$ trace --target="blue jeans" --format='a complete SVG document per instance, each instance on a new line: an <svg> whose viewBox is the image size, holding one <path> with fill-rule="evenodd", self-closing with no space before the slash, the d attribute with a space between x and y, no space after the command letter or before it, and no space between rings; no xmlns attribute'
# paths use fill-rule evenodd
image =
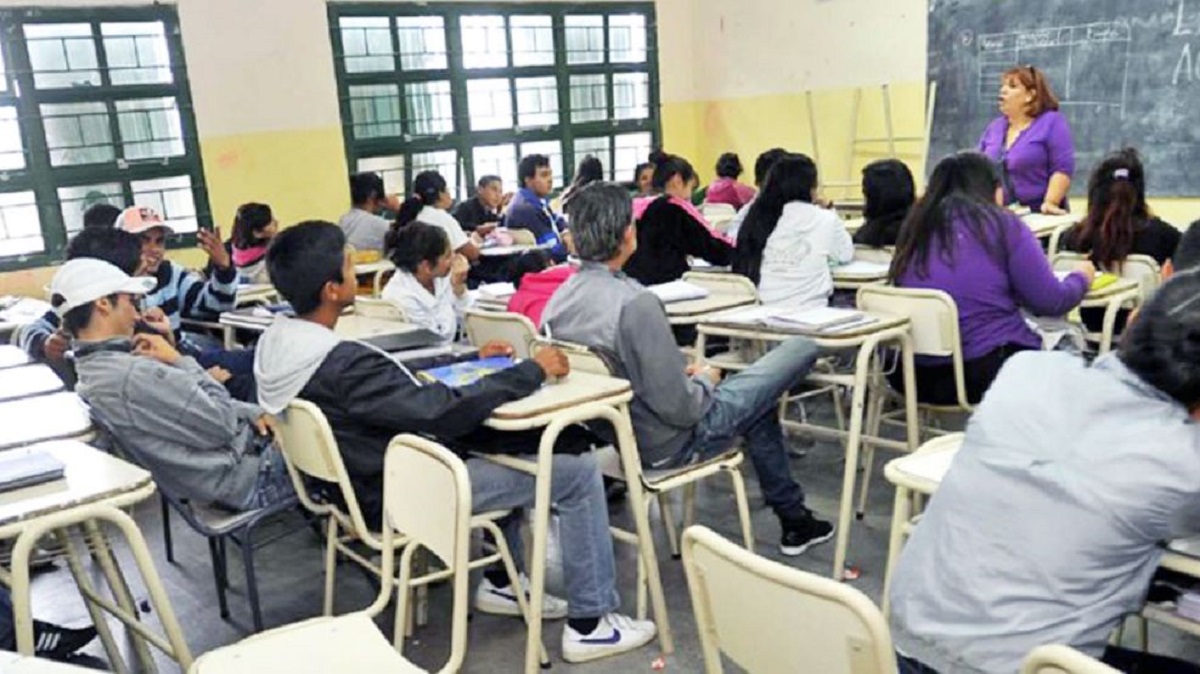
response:
<svg viewBox="0 0 1200 674"><path fill-rule="evenodd" d="M802 488L792 476L782 428L778 416L778 402L782 395L807 375L821 351L815 343L803 337L796 337L778 345L748 368L725 379L716 389L712 406L696 427L691 438L676 457L661 467L676 467L713 458L727 451L739 436L745 436L747 453L756 471L765 500L781 519L803 518L808 515Z"/></svg>
<svg viewBox="0 0 1200 674"><path fill-rule="evenodd" d="M561 545L570 618L595 618L616 610L621 603L616 588L616 574L604 487L594 456L590 454L574 455L553 455L551 498L560 519ZM533 507L535 498L535 476L473 457L466 462L472 488L473 510L477 513L505 509ZM524 569L519 518L510 518L503 531L518 568Z"/></svg>
<svg viewBox="0 0 1200 674"><path fill-rule="evenodd" d="M16 640L13 611L10 592L6 587L0 587L0 650L12 651L16 651Z"/></svg>
<svg viewBox="0 0 1200 674"><path fill-rule="evenodd" d="M938 674L937 671L926 666L917 660L905 657L897 653L898 674Z"/></svg>

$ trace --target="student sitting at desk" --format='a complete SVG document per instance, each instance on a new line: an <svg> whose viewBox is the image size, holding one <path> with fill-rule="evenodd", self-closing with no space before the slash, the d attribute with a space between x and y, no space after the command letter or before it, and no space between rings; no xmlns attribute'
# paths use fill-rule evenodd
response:
<svg viewBox="0 0 1200 674"><path fill-rule="evenodd" d="M633 214L637 217L637 251L629 260L624 272L647 286L678 280L690 268L689 257L697 257L717 266L729 265L733 256L733 245L722 235L713 230L690 202L690 197L697 180L696 172L687 160L679 156L660 154L657 158L652 185L661 195L650 200L638 200Z"/></svg>
<svg viewBox="0 0 1200 674"><path fill-rule="evenodd" d="M236 212L231 239L232 258L240 279L250 283L263 284L269 283L269 277L266 270L265 257L270 241L278 231L278 225L269 205L257 203L248 203L240 206Z"/></svg>
<svg viewBox="0 0 1200 674"><path fill-rule="evenodd" d="M748 277L757 285L762 304L800 309L827 305L833 292L831 265L846 264L853 259L854 245L844 224L834 211L814 205L818 182L817 166L808 156L797 154L780 159L771 170L762 192L756 199L740 231L732 271Z"/></svg>
<svg viewBox="0 0 1200 674"><path fill-rule="evenodd" d="M387 300L403 310L407 321L437 333L447 342L453 341L457 334L460 315L471 305L466 281L470 266L466 259L454 252L444 230L436 226L416 222L389 234L390 259L396 266L396 271L381 292L381 298Z"/></svg>
<svg viewBox="0 0 1200 674"><path fill-rule="evenodd" d="M532 154L521 159L518 165L518 177L521 187L511 201L503 222L504 226L510 229L525 229L532 233L538 245L548 247L556 261L564 261L567 256L567 250L561 236L566 227L560 215L554 213L550 205L549 196L553 189L553 173L548 156L539 154Z"/></svg>
<svg viewBox="0 0 1200 674"><path fill-rule="evenodd" d="M652 181L654 168L654 164L650 162L644 162L639 164L635 167L634 174L634 179L632 183L634 198L646 198L655 196L652 185Z"/></svg>
<svg viewBox="0 0 1200 674"><path fill-rule="evenodd" d="M236 510L251 510L269 505L294 495L281 452L273 445L263 409L236 400L193 359L180 354L163 335L136 330L141 318L138 304L155 283L152 277L131 277L105 261L83 258L64 263L51 283L52 302L62 319L64 332L72 336L79 382L76 390L110 429L124 449L153 474L155 480L180 497L219 505Z"/></svg>
<svg viewBox="0 0 1200 674"><path fill-rule="evenodd" d="M453 252L464 257L470 262L477 262L480 257L479 246L483 241L475 235L468 236L455 218L447 210L454 201L448 191L446 180L436 171L423 171L414 178L412 194L401 205L396 220L389 229L388 235L385 239L385 253L390 256L394 250L396 233L413 223L419 222L441 228L446 235Z"/></svg>
<svg viewBox="0 0 1200 674"><path fill-rule="evenodd" d="M368 520L378 522L382 514L383 462L388 443L398 433L421 433L456 442L456 448L492 452L536 452L537 440L521 434L494 432L481 426L496 407L535 393L547 378L567 375L569 368L565 355L555 349L543 349L533 358L458 389L441 383L421 384L407 367L364 343L340 340L333 330L343 310L355 303L353 263L340 230L327 223L306 222L281 232L267 260L274 285L296 310L299 318L278 320L262 335L256 364L260 399L267 410L282 411L296 397L317 404L331 425L357 497ZM619 614L612 543L601 476L591 453L553 455L551 496L561 520L564 572L569 603L547 595L544 605L547 618L569 618L562 637L564 659L570 662L590 660L634 649L650 641L656 633L653 622L634 620ZM476 512L533 506L535 477L464 454ZM516 600L505 574L488 571L476 592L475 606L482 612L519 616ZM515 518L506 527L506 536L520 566L521 541ZM482 357L512 353L509 345L494 343L481 348Z"/></svg>
<svg viewBox="0 0 1200 674"><path fill-rule="evenodd" d="M1119 352L1100 357L1092 364L1066 353L1023 352L1010 359L971 418L963 444L897 562L890 591L892 636L899 656L901 674L971 673L1012 674L1035 646L1064 643L1125 672L1164 674L1200 672L1196 665L1107 645L1109 636L1127 615L1139 612L1167 540L1200 532L1200 352L1200 275L1178 274L1159 291L1132 325Z"/></svg>
<svg viewBox="0 0 1200 674"><path fill-rule="evenodd" d="M1005 361L1017 351L1042 348L1042 338L1027 325L1021 308L1043 316L1063 316L1079 303L1088 291L1095 271L1089 262L1060 281L1054 274L1040 246L1027 224L999 205L1000 184L992 164L981 153L965 152L942 159L934 170L926 192L915 206L901 234L888 276L897 287L937 289L950 294L957 306L964 361L966 394L970 403L980 400ZM954 370L948 358L920 357L915 371L919 400L932 404L954 404L957 400ZM889 379L894 387L903 388L899 369Z"/></svg>
<svg viewBox="0 0 1200 674"><path fill-rule="evenodd" d="M731 206L736 210L751 202L756 194L756 190L737 181L743 171L741 160L736 153L724 153L719 157L715 167L717 178L708 187L705 198L706 203L715 204L726 204Z"/></svg>
<svg viewBox="0 0 1200 674"><path fill-rule="evenodd" d="M601 160L592 155L587 155L580 162L571 183L562 194L560 201L564 210L572 197L581 189L586 186L604 179L604 168Z"/></svg>
<svg viewBox="0 0 1200 674"><path fill-rule="evenodd" d="M378 214L383 211L399 211L400 203L395 196L386 194L383 180L378 174L371 172L362 172L350 176L349 181L352 204L352 209L339 218L338 225L346 234L348 242L360 252L377 251L382 253L384 249L384 240L392 222Z"/></svg>
<svg viewBox="0 0 1200 674"><path fill-rule="evenodd" d="M855 244L878 248L895 246L902 226L915 201L915 186L913 176L907 165L897 159L882 159L869 164L862 170L862 189L865 203L863 224L855 233L853 239Z"/></svg>
<svg viewBox="0 0 1200 674"><path fill-rule="evenodd" d="M531 250L524 253L514 261L511 281L516 289L506 307L509 312L522 314L531 320L535 326L541 327L542 315L548 302L561 285L577 271L577 266L569 262L555 266L551 257L544 250Z"/></svg>
<svg viewBox="0 0 1200 674"><path fill-rule="evenodd" d="M570 212L574 245L583 262L580 270L555 293L545 311L544 322L551 336L604 350L615 357L620 375L633 383L632 420L643 462L648 468L669 468L709 459L729 451L738 436L745 435L746 452L755 466L765 499L779 517L783 531L779 550L786 555L799 555L813 545L829 540L835 530L830 523L817 519L806 506L803 491L791 475L786 445L777 410L779 397L804 377L820 353L814 342L800 337L785 341L745 371L721 380L719 370L690 367L676 345L662 301L621 271L639 244L627 192L616 184L598 183L582 190L572 202Z"/></svg>
<svg viewBox="0 0 1200 674"><path fill-rule="evenodd" d="M502 212L512 195L503 193L502 179L495 175L485 175L478 179L475 197L459 203L451 214L466 232L477 232L482 235L488 234L502 218Z"/></svg>

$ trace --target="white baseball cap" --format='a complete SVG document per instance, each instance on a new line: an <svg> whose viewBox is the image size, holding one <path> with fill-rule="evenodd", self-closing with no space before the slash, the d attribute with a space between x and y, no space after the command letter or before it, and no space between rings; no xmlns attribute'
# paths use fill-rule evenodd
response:
<svg viewBox="0 0 1200 674"><path fill-rule="evenodd" d="M153 209L146 207L133 206L122 211L115 222L115 227L123 230L132 234L138 234L156 228L164 228L170 233L174 233L173 228L166 224L158 213Z"/></svg>
<svg viewBox="0 0 1200 674"><path fill-rule="evenodd" d="M102 260L91 258L78 258L66 262L55 275L50 286L52 303L60 317L71 310L112 294L123 293L138 295L145 295L155 287L156 279L149 277L131 277L115 266Z"/></svg>

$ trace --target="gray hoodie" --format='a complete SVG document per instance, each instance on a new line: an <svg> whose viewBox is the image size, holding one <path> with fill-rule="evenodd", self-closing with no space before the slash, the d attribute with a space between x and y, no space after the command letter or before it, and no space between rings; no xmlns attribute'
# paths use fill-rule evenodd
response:
<svg viewBox="0 0 1200 674"><path fill-rule="evenodd" d="M259 407L232 399L225 388L206 373L194 359L182 356L174 366L132 354L129 340L121 338L98 342L75 342L79 382L77 391L115 432L124 449L147 468L163 488L180 497L242 509L252 494L259 472L258 435L252 423L265 413Z"/></svg>
<svg viewBox="0 0 1200 674"><path fill-rule="evenodd" d="M314 322L281 316L261 335L256 349L254 367L259 404L271 414L279 414L297 397L333 349L340 343L341 339L331 330Z"/></svg>

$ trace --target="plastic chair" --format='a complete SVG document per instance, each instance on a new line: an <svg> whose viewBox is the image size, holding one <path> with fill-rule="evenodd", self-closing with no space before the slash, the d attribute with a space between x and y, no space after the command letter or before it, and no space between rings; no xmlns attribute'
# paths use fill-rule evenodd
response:
<svg viewBox="0 0 1200 674"><path fill-rule="evenodd" d="M1087 331L1086 336L1089 341L1097 344L1099 354L1107 353L1118 335L1115 331L1116 316L1118 309L1132 309L1148 301L1156 291L1161 283L1161 268L1154 259L1146 255L1129 255L1119 266L1119 274L1121 278L1135 281L1138 285L1137 297L1131 298L1118 296L1107 301L1099 300L1106 308L1102 329L1099 333ZM1084 254L1067 252L1055 254L1051 265L1057 271L1071 271L1090 258ZM1095 302L1091 303L1085 298L1084 305L1096 307Z"/></svg>
<svg viewBox="0 0 1200 674"><path fill-rule="evenodd" d="M535 235L529 229L517 228L515 229L508 229L504 230L512 237L513 245L526 246L537 246L537 241Z"/></svg>
<svg viewBox="0 0 1200 674"><path fill-rule="evenodd" d="M408 323L405 311L393 302L376 297L357 297L355 303L353 313L367 317Z"/></svg>
<svg viewBox="0 0 1200 674"><path fill-rule="evenodd" d="M464 312L463 325L468 341L477 348L493 340L501 340L510 344L514 350L514 356L520 358L530 358L532 354L531 343L537 339L537 327L525 316L518 313L485 311L470 308Z"/></svg>
<svg viewBox="0 0 1200 674"><path fill-rule="evenodd" d="M722 673L722 654L748 672L819 672L823 674L896 674L897 663L888 628L881 612L863 593L840 582L803 571L757 556L701 526L688 527L683 536L683 559L707 674Z"/></svg>
<svg viewBox="0 0 1200 674"><path fill-rule="evenodd" d="M1027 657L1022 667L1020 674L1120 674L1118 670L1064 645L1045 645L1034 649Z"/></svg>
<svg viewBox="0 0 1200 674"><path fill-rule="evenodd" d="M467 651L467 634L470 534L478 519L471 516L471 490L466 467L460 459L440 445L412 435L397 436L388 447L384 472L384 519L386 523L379 541L383 568L393 568L396 550L404 548L399 561L399 578L384 573L377 600L364 610L338 617L320 617L282 627L205 654L190 669L191 674L254 674L261 671L302 672L362 671L423 672L390 646L372 619L384 610L395 588L403 590L413 583L453 578L450 657L438 672L458 672ZM448 570L417 579L412 578L413 555L419 548L430 551ZM396 611L397 635L405 622L408 592L399 590ZM503 556L510 575L515 576L511 558ZM523 592L516 594L524 609Z"/></svg>

